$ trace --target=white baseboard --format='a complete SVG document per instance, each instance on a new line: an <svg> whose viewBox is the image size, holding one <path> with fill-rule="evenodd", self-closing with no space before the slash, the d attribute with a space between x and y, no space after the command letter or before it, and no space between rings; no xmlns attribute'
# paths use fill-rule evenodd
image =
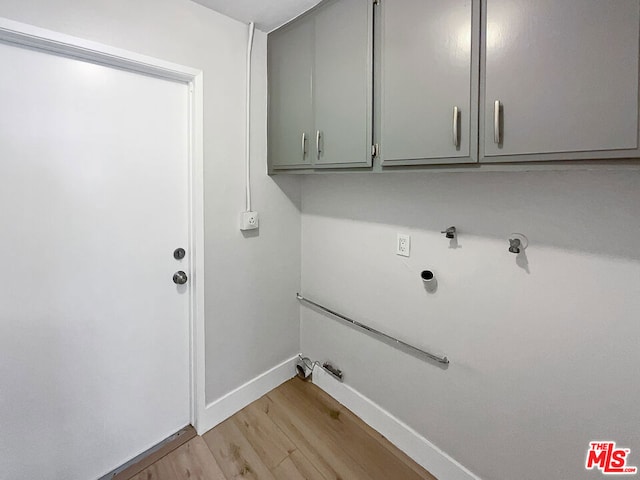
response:
<svg viewBox="0 0 640 480"><path fill-rule="evenodd" d="M358 416L366 423L385 437L406 454L440 480L482 480L414 430L366 397L351 387L336 380L321 368L315 368L313 374L313 383L319 387Z"/></svg>
<svg viewBox="0 0 640 480"><path fill-rule="evenodd" d="M295 366L298 359L297 355L288 359L256 377L232 391L207 405L203 414L197 423L197 432L201 435L213 428L240 410L291 378L296 374Z"/></svg>

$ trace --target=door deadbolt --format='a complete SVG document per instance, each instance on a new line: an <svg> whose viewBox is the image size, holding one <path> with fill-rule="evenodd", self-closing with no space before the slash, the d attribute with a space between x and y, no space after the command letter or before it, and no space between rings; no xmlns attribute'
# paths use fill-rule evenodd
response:
<svg viewBox="0 0 640 480"><path fill-rule="evenodd" d="M185 250L182 248L178 248L174 250L173 255L176 260L180 260L184 258L186 254Z"/></svg>
<svg viewBox="0 0 640 480"><path fill-rule="evenodd" d="M188 279L187 274L183 271L177 271L173 276L173 282L178 285L182 285L186 283Z"/></svg>

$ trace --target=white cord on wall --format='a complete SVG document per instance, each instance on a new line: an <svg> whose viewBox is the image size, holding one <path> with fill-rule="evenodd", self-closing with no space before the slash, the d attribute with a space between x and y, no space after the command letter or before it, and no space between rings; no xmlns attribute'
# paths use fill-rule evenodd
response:
<svg viewBox="0 0 640 480"><path fill-rule="evenodd" d="M246 183L245 187L246 193L246 200L245 211L240 214L240 231L255 230L259 228L259 217L258 212L252 212L250 163L251 159L251 80L252 58L252 52L255 29L255 25L252 21L249 25L249 31L247 48L246 69L246 146L245 150L246 162Z"/></svg>
<svg viewBox="0 0 640 480"><path fill-rule="evenodd" d="M251 85L252 51L255 26L254 22L249 23L249 33L247 50L246 82L246 146L245 150L246 160L246 211L251 212L251 195L250 172L250 155L251 151L250 147L251 137Z"/></svg>

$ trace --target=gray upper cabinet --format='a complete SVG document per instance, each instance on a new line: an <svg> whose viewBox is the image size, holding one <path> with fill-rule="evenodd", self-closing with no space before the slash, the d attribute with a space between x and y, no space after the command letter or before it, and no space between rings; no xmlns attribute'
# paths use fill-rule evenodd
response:
<svg viewBox="0 0 640 480"><path fill-rule="evenodd" d="M317 7L268 35L269 118L268 122L269 172L367 167L376 172L402 167L442 165L494 169L496 163L596 160L599 165L616 158L640 160L640 0L323 0Z"/></svg>
<svg viewBox="0 0 640 480"><path fill-rule="evenodd" d="M371 166L372 124L372 89L373 79L372 56L373 32L373 2L369 0L335 0L326 2L308 14L269 35L268 40L269 103L269 159L271 169L365 167Z"/></svg>
<svg viewBox="0 0 640 480"><path fill-rule="evenodd" d="M382 0L380 7L379 76L380 109L379 150L383 166L402 165L465 163L477 162L478 116L479 40L480 11L479 1L463 0Z"/></svg>
<svg viewBox="0 0 640 480"><path fill-rule="evenodd" d="M638 111L640 2L636 0L605 1L601 0L483 0L483 13L482 78L480 124L480 156L482 162L518 162L522 161L595 159L640 156L638 141Z"/></svg>
<svg viewBox="0 0 640 480"><path fill-rule="evenodd" d="M304 19L289 25L279 32L268 36L268 76L269 98L268 139L269 160L274 168L301 168L310 167L312 160L312 136L314 127L312 105L314 25L312 19Z"/></svg>
<svg viewBox="0 0 640 480"><path fill-rule="evenodd" d="M372 124L372 85L373 79L372 60L373 4L372 0L338 0L319 10L315 18L315 80L314 87L316 136L320 135L320 153L317 157L316 166L371 166Z"/></svg>

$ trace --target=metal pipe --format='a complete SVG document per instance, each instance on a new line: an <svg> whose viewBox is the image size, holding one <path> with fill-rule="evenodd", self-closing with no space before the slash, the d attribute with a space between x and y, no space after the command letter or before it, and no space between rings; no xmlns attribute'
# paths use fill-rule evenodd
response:
<svg viewBox="0 0 640 480"><path fill-rule="evenodd" d="M299 293L296 294L298 300L313 306L329 314L347 322L359 328L400 346L404 349L409 350L413 352L444 364L448 364L450 359L445 355L441 356L427 352L382 332L343 315L315 302L306 298Z"/></svg>

